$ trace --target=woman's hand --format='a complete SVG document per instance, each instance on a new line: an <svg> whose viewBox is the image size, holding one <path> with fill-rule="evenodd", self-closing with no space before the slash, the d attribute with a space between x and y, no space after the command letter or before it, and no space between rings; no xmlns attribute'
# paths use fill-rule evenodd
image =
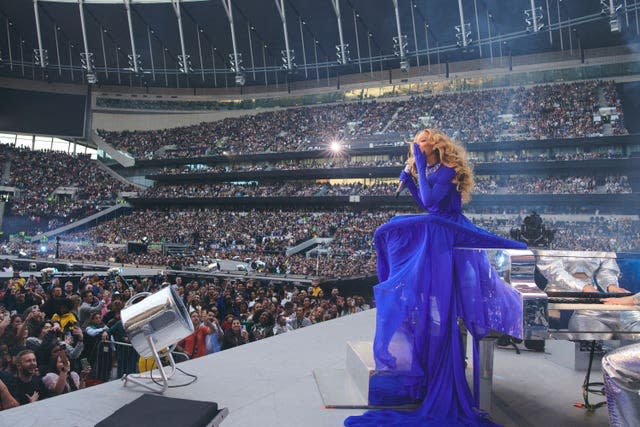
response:
<svg viewBox="0 0 640 427"><path fill-rule="evenodd" d="M412 146L415 162L415 164L419 174L423 174L426 169L427 159L426 161L426 156L421 150L417 143L413 143Z"/></svg>
<svg viewBox="0 0 640 427"><path fill-rule="evenodd" d="M410 179L412 179L412 177L411 173L403 169L399 177L399 181L404 182L405 182Z"/></svg>
<svg viewBox="0 0 640 427"><path fill-rule="evenodd" d="M78 341L83 341L83 334L82 329L76 326L77 327L74 327L72 331L72 335L75 335Z"/></svg>
<svg viewBox="0 0 640 427"><path fill-rule="evenodd" d="M3 310L2 315L1 313L2 319L0 322L0 328L6 328L10 323L10 316L6 310Z"/></svg>
<svg viewBox="0 0 640 427"><path fill-rule="evenodd" d="M59 357L63 365L63 369L66 369L67 373L70 369L70 362L67 354L66 351L63 351L59 353Z"/></svg>
<svg viewBox="0 0 640 427"><path fill-rule="evenodd" d="M67 360L64 364L60 371L60 374L64 374L67 375L69 374L71 370L69 361Z"/></svg>

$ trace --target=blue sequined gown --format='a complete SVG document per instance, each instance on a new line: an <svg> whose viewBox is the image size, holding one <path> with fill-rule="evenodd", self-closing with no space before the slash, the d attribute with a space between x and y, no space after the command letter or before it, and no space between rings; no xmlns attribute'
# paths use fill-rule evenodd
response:
<svg viewBox="0 0 640 427"><path fill-rule="evenodd" d="M479 250L453 250L460 247L477 248L525 248L523 244L502 238L473 225L461 212L461 196L452 182L456 171L442 165L429 174L418 166L420 177L420 191L406 174L402 177L414 198L427 214L397 216L376 230L375 241L378 257L377 271L380 282L374 289L377 308L376 332L374 342L374 355L377 371L388 371L392 380L373 384L369 397L373 404L390 404L396 395L405 403L407 398L422 403L416 411L378 410L347 418L344 426L466 426L495 425L478 409L478 389L472 393L466 380L464 354L457 321L462 320L474 338L474 360L477 364L477 341L492 330L518 337L522 320L522 304L517 292L506 285L492 268L486 255Z"/></svg>

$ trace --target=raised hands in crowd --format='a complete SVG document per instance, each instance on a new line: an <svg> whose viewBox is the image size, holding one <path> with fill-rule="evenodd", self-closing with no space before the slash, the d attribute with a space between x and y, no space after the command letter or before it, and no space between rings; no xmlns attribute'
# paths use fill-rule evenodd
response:
<svg viewBox="0 0 640 427"><path fill-rule="evenodd" d="M163 276L126 281L91 277L82 277L77 285L65 286L65 293L57 279L37 284L45 290L43 304L29 307L19 314L16 309L20 307L19 298L0 301L9 304L0 310L0 349L2 364L0 368L0 410L26 404L76 390L144 369L144 362L128 344L128 338L120 320L124 299L139 292L155 292L166 286L173 286L187 307L195 327L195 333L179 343L178 351L190 358L200 357L230 348L368 309L372 305L359 295L342 296L337 288L321 289L319 281L311 285L262 282L249 279L226 279L212 278L184 283L180 277L172 279ZM1 284L2 295L20 296L27 293L24 279L13 278ZM95 309L84 324L80 324L80 295L86 295L85 302ZM90 301L87 292L102 296L111 303L103 305L96 298ZM56 310L52 318L39 308ZM16 338L24 332L24 339Z"/></svg>

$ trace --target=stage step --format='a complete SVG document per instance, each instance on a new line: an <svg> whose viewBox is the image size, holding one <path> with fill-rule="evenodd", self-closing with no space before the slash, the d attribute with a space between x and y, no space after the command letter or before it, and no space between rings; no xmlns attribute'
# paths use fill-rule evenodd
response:
<svg viewBox="0 0 640 427"><path fill-rule="evenodd" d="M369 384L372 377L375 373L375 366L371 342L356 341L358 342L347 342L347 346L346 367L348 376L352 379L358 390L365 400L368 402L369 390Z"/></svg>
<svg viewBox="0 0 640 427"><path fill-rule="evenodd" d="M376 371L373 353L373 347L371 341L348 341L345 368L324 368L314 370L315 379L326 407L337 408L412 408L417 406L418 399L414 396L419 395L419 385L422 375L412 376L402 372ZM398 360L398 367L409 366L410 361L404 360ZM380 390L389 390L389 393L385 393Z"/></svg>

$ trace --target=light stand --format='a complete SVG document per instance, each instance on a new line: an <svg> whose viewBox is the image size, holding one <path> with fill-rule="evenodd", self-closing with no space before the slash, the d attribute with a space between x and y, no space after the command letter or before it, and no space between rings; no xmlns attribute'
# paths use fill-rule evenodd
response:
<svg viewBox="0 0 640 427"><path fill-rule="evenodd" d="M164 367L159 353L156 348L152 337L148 335L147 340L148 347L152 349L152 355L156 364L156 368L149 370L148 372L136 374L125 374L122 378L123 384L126 388L127 383L131 382L147 389L155 393L162 394L169 388L169 379L175 374L176 366L172 353L174 346L162 351L163 354L166 354L169 360L171 370L168 374ZM161 387L160 388L152 386L148 384L149 380ZM161 377L154 377L154 370L157 369ZM157 381L161 381L160 385Z"/></svg>
<svg viewBox="0 0 640 427"><path fill-rule="evenodd" d="M172 286L168 286L155 293L143 292L136 295L128 301L125 307L121 312L122 325L134 349L143 357L152 357L156 364L156 368L144 373L124 375L122 379L124 387L129 382L139 385L155 393L162 394L169 388L169 380L177 370L174 359L171 353L178 341L194 333L194 327L188 312L182 300ZM168 373L163 366L161 354L168 357L170 368ZM156 386L149 384L149 381L153 382ZM136 304L133 303L144 298ZM158 373L154 373L157 368Z"/></svg>

